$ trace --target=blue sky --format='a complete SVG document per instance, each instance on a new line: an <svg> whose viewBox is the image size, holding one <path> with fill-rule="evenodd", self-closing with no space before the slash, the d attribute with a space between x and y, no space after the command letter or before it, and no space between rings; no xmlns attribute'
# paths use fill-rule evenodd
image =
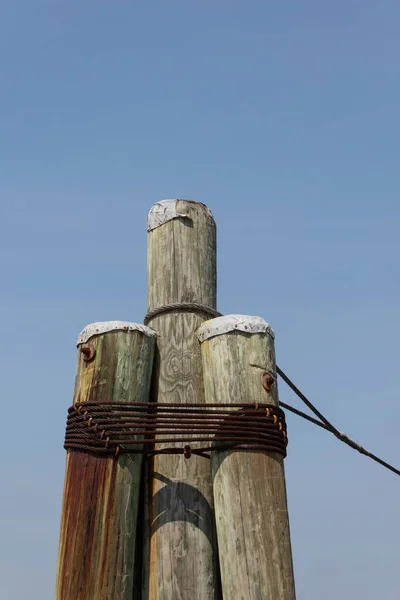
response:
<svg viewBox="0 0 400 600"><path fill-rule="evenodd" d="M2 445L0 509L0 594L2 598L52 600L54 587L64 468L63 433L75 375L77 334L88 322L111 319L142 320L146 301L146 214L155 201L165 198L192 198L208 204L218 224L219 309L225 313L257 314L267 319L275 330L278 363L336 426L390 462L400 465L398 379L400 322L399 197L400 6L394 0L219 1L29 0L2 0L0 7L0 258L2 275L0 357L2 365ZM331 435L288 415L290 443L286 469L298 600L337 600L396 600L398 596L400 482L396 476L337 442ZM281 382L280 399L300 406Z"/></svg>

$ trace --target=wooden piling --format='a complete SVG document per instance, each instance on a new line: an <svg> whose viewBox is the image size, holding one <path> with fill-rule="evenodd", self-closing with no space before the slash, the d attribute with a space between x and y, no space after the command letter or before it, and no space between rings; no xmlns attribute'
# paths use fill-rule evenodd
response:
<svg viewBox="0 0 400 600"><path fill-rule="evenodd" d="M145 539L144 600L213 600L218 597L215 537L210 460L194 455L188 460L182 455L156 455L149 466L148 481L148 523ZM216 304L216 231L214 219L206 206L200 203L180 200L157 202L148 215L148 311L175 303L198 303L214 309ZM178 306L175 310L157 315L149 323L158 332L151 395L153 400L162 403L204 403L204 392L200 348L195 331L210 316L195 309L184 311Z"/></svg>
<svg viewBox="0 0 400 600"><path fill-rule="evenodd" d="M215 510L223 596L224 600L294 600L295 595L283 459L281 455L271 452L253 452L215 451L212 455L212 464ZM236 315L231 315L207 321L200 327L199 332L204 373L206 403L219 403L261 402L278 405L278 398L273 331L262 318ZM262 376L265 372L275 378L269 392L262 386Z"/></svg>
<svg viewBox="0 0 400 600"><path fill-rule="evenodd" d="M68 449L62 513L56 592L56 600L133 600L135 544L142 454L121 454L118 459L98 456ZM78 364L74 395L74 404L87 401L116 402L148 402L155 342L155 333L143 325L121 322L92 323L81 334L78 341Z"/></svg>

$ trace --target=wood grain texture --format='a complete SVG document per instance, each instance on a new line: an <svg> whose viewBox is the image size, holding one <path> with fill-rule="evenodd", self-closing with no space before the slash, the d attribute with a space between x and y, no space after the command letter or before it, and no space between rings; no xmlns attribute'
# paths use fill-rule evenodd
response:
<svg viewBox="0 0 400 600"><path fill-rule="evenodd" d="M215 511L223 596L224 600L294 600L295 595L283 459L278 453L236 452L212 452L212 463ZM266 402L278 405L278 395L276 383L269 394L261 385L261 376L266 371L275 373L274 341L269 333L248 334L237 330L205 340L201 346L205 385L205 398L208 403Z"/></svg>
<svg viewBox="0 0 400 600"><path fill-rule="evenodd" d="M145 549L143 598L154 600L209 600L218 598L217 558L212 493L211 461L194 455L188 460L181 455L157 455L149 465L147 492L148 521L145 530ZM216 262L215 223L207 208L198 202L178 201L178 212L186 214L186 218L173 219L148 233L148 310L174 302L197 302L216 308ZM198 403L205 401L200 348L195 332L206 317L195 313L181 313L177 311L156 316L151 322L151 326L158 334L152 385L152 399L157 402Z"/></svg>
<svg viewBox="0 0 400 600"><path fill-rule="evenodd" d="M133 580L139 491L140 486L142 459L141 455L122 454L118 459L101 457L75 451L68 451L62 512L56 592L56 600L132 600L134 584ZM138 331L115 331L93 337L90 341L96 352L93 361L86 362L78 349L78 365L73 402L96 401L100 402L119 401L135 402L148 401L155 342L155 338L149 337Z"/></svg>

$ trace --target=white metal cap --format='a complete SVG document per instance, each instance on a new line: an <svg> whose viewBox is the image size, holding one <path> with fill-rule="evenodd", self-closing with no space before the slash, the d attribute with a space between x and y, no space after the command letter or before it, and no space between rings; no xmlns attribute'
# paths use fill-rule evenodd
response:
<svg viewBox="0 0 400 600"><path fill-rule="evenodd" d="M240 331L251 334L260 333L267 333L273 337L274 337L274 332L267 322L262 317L232 314L212 319L203 323L197 331L198 339L202 342L212 337L234 331Z"/></svg>
<svg viewBox="0 0 400 600"><path fill-rule="evenodd" d="M156 332L152 329L142 324L123 321L108 321L104 322L97 322L87 325L80 333L77 341L77 345L85 343L93 336L100 335L107 332L120 330L123 331L140 331L145 335L151 337L156 337Z"/></svg>
<svg viewBox="0 0 400 600"><path fill-rule="evenodd" d="M187 215L182 213L178 213L177 208L178 199L168 199L157 202L151 209L148 215L147 220L147 231L150 231L171 220L175 218L181 217L185 217Z"/></svg>
<svg viewBox="0 0 400 600"><path fill-rule="evenodd" d="M178 202L188 202L198 204L204 207L208 213L212 218L212 214L207 206L201 203L190 200L180 199L167 199L155 203L148 213L147 222L147 231L150 231L173 219L181 217L185 217L189 216L185 213L178 211Z"/></svg>

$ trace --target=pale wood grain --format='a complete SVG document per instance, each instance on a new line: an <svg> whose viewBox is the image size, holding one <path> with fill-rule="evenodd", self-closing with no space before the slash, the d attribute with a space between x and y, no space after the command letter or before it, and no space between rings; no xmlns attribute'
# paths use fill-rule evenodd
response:
<svg viewBox="0 0 400 600"><path fill-rule="evenodd" d="M142 459L141 455L122 454L118 459L93 456L82 452L68 451L67 457L61 527L56 592L56 600L133 600L135 544ZM78 365L73 403L89 401L107 402L114 401L139 402L148 401L155 341L155 337L149 337L138 331L115 331L93 337L90 341L97 353L91 362L84 362L82 353L78 349Z"/></svg>
<svg viewBox="0 0 400 600"><path fill-rule="evenodd" d="M283 458L275 453L247 452L212 452L212 462L215 510L223 595L224 600L294 600L295 596ZM208 403L266 402L278 405L278 393L275 384L269 394L260 383L263 371L275 372L274 341L269 333L248 334L237 330L202 341L201 347L205 385L205 398Z"/></svg>
<svg viewBox="0 0 400 600"><path fill-rule="evenodd" d="M215 534L213 508L211 467L208 459L193 456L188 460L181 455L157 455L150 465L147 489L148 522L145 531L144 591L143 598L162 600L210 600L218 597ZM216 298L216 262L215 223L207 208L200 203L179 201L177 211L188 216L171 220L148 233L148 310L175 302L196 302L215 308ZM195 403L204 402L204 392L200 348L195 332L206 317L195 313L181 313L177 311L156 316L149 324L158 334L152 386L152 399L158 402Z"/></svg>

